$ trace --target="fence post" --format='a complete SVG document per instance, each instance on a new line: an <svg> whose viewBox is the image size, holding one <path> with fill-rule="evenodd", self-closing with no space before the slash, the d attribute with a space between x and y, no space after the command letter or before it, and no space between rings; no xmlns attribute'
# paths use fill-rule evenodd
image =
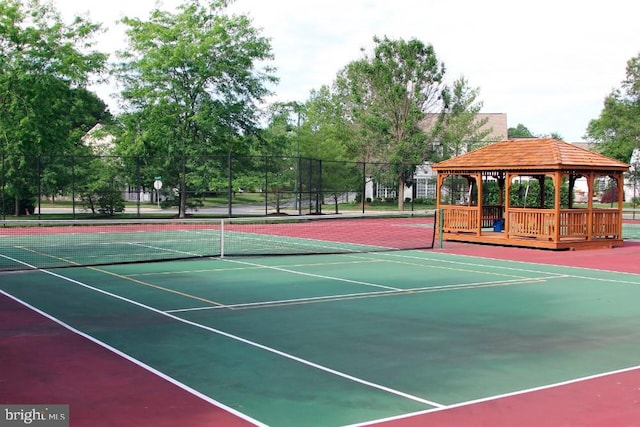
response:
<svg viewBox="0 0 640 427"><path fill-rule="evenodd" d="M40 153L37 157L37 177L38 199L38 219L41 219L41 204L42 186L41 177L42 173L41 168L42 167L41 162L41 157Z"/></svg>
<svg viewBox="0 0 640 427"><path fill-rule="evenodd" d="M264 166L264 177L265 181L264 190L265 212L265 216L268 215L268 197L269 193L268 180L268 169L269 161L268 163L269 156L263 156Z"/></svg>
<svg viewBox="0 0 640 427"><path fill-rule="evenodd" d="M142 188L141 177L141 163L140 156L136 156L136 179L137 207L137 217L140 218L141 214L141 192Z"/></svg>
<svg viewBox="0 0 640 427"><path fill-rule="evenodd" d="M230 150L227 157L228 163L228 217L232 218L232 207L233 187L233 182L232 159L232 154Z"/></svg>
<svg viewBox="0 0 640 427"><path fill-rule="evenodd" d="M322 207L324 203L323 180L323 165L322 160L318 160L318 181L317 183L318 187L316 193L316 213L322 214Z"/></svg>
<svg viewBox="0 0 640 427"><path fill-rule="evenodd" d="M75 221L76 217L75 200L75 184L76 186L75 179L75 166L76 164L75 159L75 155L71 155L72 169L72 217Z"/></svg>
<svg viewBox="0 0 640 427"><path fill-rule="evenodd" d="M366 213L365 212L365 205L366 185L366 162L363 161L362 166L363 164L362 175L362 192L361 196L362 214Z"/></svg>
<svg viewBox="0 0 640 427"><path fill-rule="evenodd" d="M301 158L299 153L298 151L297 165L298 163L297 178L297 185L296 183L297 189L296 188L297 193L296 195L298 206L298 215L301 216L302 214L302 169L301 171L302 165Z"/></svg>
<svg viewBox="0 0 640 427"><path fill-rule="evenodd" d="M0 206L2 214L2 221L6 220L6 216L5 193L5 153L2 153L1 157L2 163L1 185L0 190L1 188L1 195Z"/></svg>

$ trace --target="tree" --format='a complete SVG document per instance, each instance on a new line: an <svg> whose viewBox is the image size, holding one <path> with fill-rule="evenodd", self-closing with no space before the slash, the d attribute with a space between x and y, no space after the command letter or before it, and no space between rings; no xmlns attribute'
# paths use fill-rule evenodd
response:
<svg viewBox="0 0 640 427"><path fill-rule="evenodd" d="M63 155L73 150L79 141L78 130L84 127L84 133L96 123L106 110L92 115L84 89L92 76L105 70L106 55L94 50L91 38L100 30L100 26L77 16L70 25L65 24L56 10L49 3L42 3L38 0L1 0L0 5L0 130L0 152L8 155L4 164L5 192L15 202L14 213L24 213L24 205L32 205L38 190L38 183L43 175L50 184L54 179L51 170L45 169L52 165L41 161L40 155L56 153ZM89 116L91 120L77 120L80 111L90 114L82 115L85 119Z"/></svg>
<svg viewBox="0 0 640 427"><path fill-rule="evenodd" d="M301 124L300 129L301 152L304 156L324 160L349 160L348 154L347 141L353 137L347 124L342 103L336 94L329 86L323 85L317 90L312 90L309 97L304 106L305 112L304 119Z"/></svg>
<svg viewBox="0 0 640 427"><path fill-rule="evenodd" d="M375 45L372 56L365 55L363 59L350 63L339 77L338 83L349 107L359 144L356 149L362 159L376 157L380 160L384 159L397 166L394 172L397 179L398 191L398 209L404 210L404 187L411 182L415 166L423 161L425 134L417 125L426 113L440 109L445 69L444 64L440 63L433 47L415 39L408 41L374 37Z"/></svg>
<svg viewBox="0 0 640 427"><path fill-rule="evenodd" d="M444 103L445 107L441 116L441 120L436 124L434 131L436 139L440 142L442 149L442 158L446 159L457 156L487 143L484 139L491 133L493 129L481 129L488 123L488 118L478 120L477 115L481 111L483 103L477 100L479 93L479 88L471 88L464 77L461 77L454 82L452 87L445 90L444 95Z"/></svg>
<svg viewBox="0 0 640 427"><path fill-rule="evenodd" d="M183 3L175 14L155 9L151 12L148 21L132 18L124 18L123 23L128 26L129 50L120 54L122 61L116 69L116 74L123 86L122 98L129 108L125 118L127 128L121 144L127 145L126 151L133 155L151 154L165 156L165 160L157 165L168 184L178 189L179 217L184 217L187 205L188 171L193 168L189 163L192 158L205 155L226 159L223 155L241 148L242 136L258 133L258 104L269 93L266 84L277 82L271 67L257 65L272 59L270 42L251 26L251 21L244 15L227 16L224 12L230 0L210 0L203 5L199 0L188 0ZM213 168L223 166L214 161L199 167L200 171Z"/></svg>
<svg viewBox="0 0 640 427"><path fill-rule="evenodd" d="M262 154L269 155L300 157L301 153L301 146L300 131L302 122L305 117L305 106L295 101L289 102L277 102L269 106L268 113L268 125L263 134L264 138L261 145L260 150Z"/></svg>
<svg viewBox="0 0 640 427"><path fill-rule="evenodd" d="M522 124L519 123L515 128L508 128L508 138L534 138L535 136L527 127Z"/></svg>
<svg viewBox="0 0 640 427"><path fill-rule="evenodd" d="M626 76L620 88L614 90L604 99L604 105L599 117L591 121L588 126L586 136L589 140L597 145L599 151L608 156L624 162L629 162L634 148L640 146L640 106L640 54L627 62L626 71Z"/></svg>

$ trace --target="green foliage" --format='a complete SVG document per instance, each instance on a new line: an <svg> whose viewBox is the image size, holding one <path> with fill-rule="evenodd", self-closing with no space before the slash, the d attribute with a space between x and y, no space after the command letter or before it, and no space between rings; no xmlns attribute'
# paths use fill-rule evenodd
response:
<svg viewBox="0 0 640 427"><path fill-rule="evenodd" d="M348 148L348 143L353 137L352 130L345 119L344 105L340 102L340 98L326 86L322 86L319 90L313 91L304 106L304 114L299 130L300 151L302 156L326 160L333 160L338 161L350 159Z"/></svg>
<svg viewBox="0 0 640 427"><path fill-rule="evenodd" d="M477 100L479 89L470 87L466 79L462 77L454 82L452 88L446 88L443 95L445 106L443 112L433 129L433 137L438 140L442 149L439 158L431 159L436 161L451 158L472 150L487 143L483 140L491 133L493 129L480 129L488 123L488 118L477 120L477 115L481 111L483 103Z"/></svg>
<svg viewBox="0 0 640 427"><path fill-rule="evenodd" d="M531 179L514 182L510 188L510 205L514 207L520 207L554 209L555 199L555 190L553 180L549 177L545 177L544 184L544 205L540 207L540 187L538 179ZM567 183L563 183L560 189L560 208L568 208L569 202L569 193Z"/></svg>
<svg viewBox="0 0 640 427"><path fill-rule="evenodd" d="M147 21L126 17L122 21L128 28L129 49L121 54L122 61L116 69L116 74L124 87L122 98L132 108L125 117L121 143L123 152L136 156L146 155L182 157L182 161L170 163L159 161L157 168L166 171L165 175L175 177L180 200L179 207L180 216L184 216L187 205L188 158L197 155L219 155L246 150L250 139L240 137L258 134L257 123L258 112L256 104L269 94L266 84L276 82L272 68L256 65L272 59L271 47L268 39L260 35L246 16L224 14L228 1L210 0L204 6L198 0L189 0L181 5L177 13L173 14L156 9L152 11ZM200 172L213 178L214 174L205 165L200 167ZM209 178L202 181L203 188Z"/></svg>
<svg viewBox="0 0 640 427"><path fill-rule="evenodd" d="M124 212L125 208L124 200L123 200L119 189L112 187L98 189L96 195L98 208L98 212L104 215L112 216L118 213Z"/></svg>
<svg viewBox="0 0 640 427"><path fill-rule="evenodd" d="M591 121L587 129L587 136L592 142L596 143L599 151L608 156L624 162L629 162L634 148L640 146L640 122L638 118L640 114L640 54L627 62L626 77L620 88L614 90L604 99L604 105L599 117Z"/></svg>
<svg viewBox="0 0 640 427"><path fill-rule="evenodd" d="M275 103L269 108L268 125L262 134L259 143L254 145L254 150L258 155L271 156L287 156L296 157L301 155L302 144L301 143L301 123L304 119L305 113L305 107L297 102L291 102L287 103Z"/></svg>
<svg viewBox="0 0 640 427"><path fill-rule="evenodd" d="M36 183L42 176L46 192L54 193L66 184L62 167L51 156L47 162L37 163L38 156L72 152L76 147L81 136L106 115L105 106L95 96L84 89L90 76L102 72L105 67L106 55L92 50L91 37L100 30L100 26L77 16L70 25L64 23L57 12L50 4L35 0L27 2L16 0L2 0L0 4L0 153L21 154L29 157L9 156L5 163L6 195L14 199L17 213L23 213L19 205L24 201L36 198L38 189Z"/></svg>
<svg viewBox="0 0 640 427"><path fill-rule="evenodd" d="M514 128L508 128L508 138L534 138L535 136L527 127L520 123Z"/></svg>
<svg viewBox="0 0 640 427"><path fill-rule="evenodd" d="M78 158L74 165L74 170L75 180L77 184L76 190L82 201L84 208L88 210L94 215L100 214L112 216L125 210L125 205L121 193L125 183L120 179L122 168L122 163L112 158L107 158L91 156L92 157Z"/></svg>
<svg viewBox="0 0 640 427"><path fill-rule="evenodd" d="M441 107L439 103L442 95L444 72L444 65L438 61L433 47L415 39L408 40L373 37L375 45L371 56L365 54L363 59L350 63L339 75L336 84L355 136L352 149L361 161L379 160L383 159L402 166L396 170L399 197L397 206L402 210L404 201L404 184L411 178L406 170L423 161L425 135L418 125L426 113Z"/></svg>

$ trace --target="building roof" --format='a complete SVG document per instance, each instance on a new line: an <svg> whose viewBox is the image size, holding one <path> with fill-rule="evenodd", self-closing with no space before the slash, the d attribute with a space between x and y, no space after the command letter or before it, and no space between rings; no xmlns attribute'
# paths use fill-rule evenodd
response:
<svg viewBox="0 0 640 427"><path fill-rule="evenodd" d="M532 139L519 139L505 140L482 147L468 153L441 162L432 166L435 171L453 170L476 171L488 170L541 171L570 169L575 170L607 170L621 171L628 170L629 165L566 142L548 138L536 138Z"/></svg>

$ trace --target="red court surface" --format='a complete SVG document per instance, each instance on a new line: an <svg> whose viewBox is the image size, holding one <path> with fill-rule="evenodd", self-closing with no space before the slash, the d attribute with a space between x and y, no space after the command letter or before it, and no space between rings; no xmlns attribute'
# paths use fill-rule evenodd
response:
<svg viewBox="0 0 640 427"><path fill-rule="evenodd" d="M634 370L543 390L466 405L401 419L375 424L376 427L410 427L427 426L431 427L472 426L492 427L501 426L527 427L554 426L640 426L640 370Z"/></svg>
<svg viewBox="0 0 640 427"><path fill-rule="evenodd" d="M99 427L104 426L153 426L157 427L196 426L248 426L252 424L190 393L99 345L69 330L34 311L5 296L0 294L0 404L67 404L70 409L70 425Z"/></svg>
<svg viewBox="0 0 640 427"><path fill-rule="evenodd" d="M569 251L559 251L536 249L461 243L457 242L444 242L443 247L435 250L449 253L498 259L567 266L615 271L640 274L640 241L625 241L623 246L618 248L592 249Z"/></svg>
<svg viewBox="0 0 640 427"><path fill-rule="evenodd" d="M71 426L243 426L251 423L147 370L7 297L0 294L0 404L46 403L51 404L70 404ZM640 426L640 370L635 369L553 387L461 405L372 424L381 427L456 426L516 426L520 427L591 426ZM626 242L622 248L560 252L444 242L444 247L435 251L511 260L640 273L640 242Z"/></svg>

